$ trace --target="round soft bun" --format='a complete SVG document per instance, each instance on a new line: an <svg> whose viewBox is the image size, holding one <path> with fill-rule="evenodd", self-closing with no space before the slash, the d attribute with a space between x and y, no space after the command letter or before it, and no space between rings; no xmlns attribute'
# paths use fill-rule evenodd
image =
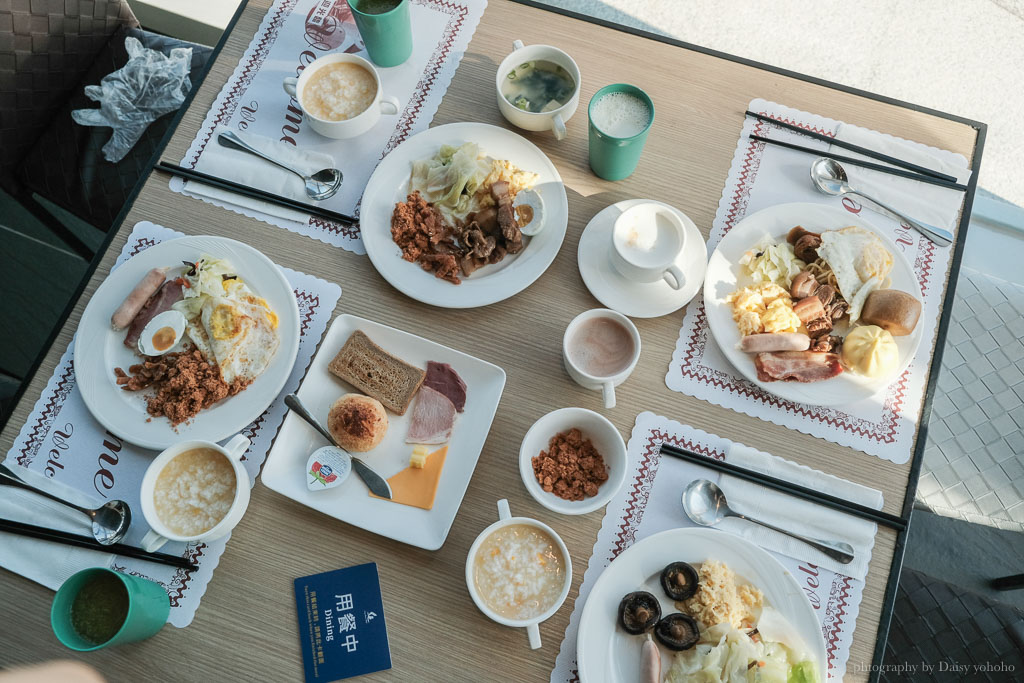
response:
<svg viewBox="0 0 1024 683"><path fill-rule="evenodd" d="M340 446L348 451L359 452L371 451L382 441L388 428L388 417L382 404L375 399L364 395L351 393L343 395L331 407L327 422L328 430Z"/></svg>

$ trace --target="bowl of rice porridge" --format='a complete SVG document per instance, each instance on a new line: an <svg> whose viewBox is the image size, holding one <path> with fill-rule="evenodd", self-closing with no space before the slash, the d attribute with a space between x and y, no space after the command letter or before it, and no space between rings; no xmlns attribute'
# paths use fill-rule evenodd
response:
<svg viewBox="0 0 1024 683"><path fill-rule="evenodd" d="M500 624L527 629L531 650L541 646L538 624L553 615L565 601L572 582L571 558L563 541L550 527L534 519L512 516L507 500L498 500L499 520L482 531L469 550L466 566L466 583L473 601L484 615Z"/></svg>
<svg viewBox="0 0 1024 683"><path fill-rule="evenodd" d="M249 438L238 434L223 447L215 443L195 440L181 443L165 450L150 464L143 478L140 497L143 514L151 529L140 543L146 551L154 551L169 541L187 542L212 540L224 536L242 519L250 498L249 475L240 461L250 444Z"/></svg>
<svg viewBox="0 0 1024 683"><path fill-rule="evenodd" d="M284 78L283 89L296 100L308 119L313 130L326 137L340 139L356 137L366 132L376 125L382 114L394 115L399 112L400 104L396 97L383 95L380 74L368 60L353 54L331 54L317 58L303 69L300 76Z"/></svg>

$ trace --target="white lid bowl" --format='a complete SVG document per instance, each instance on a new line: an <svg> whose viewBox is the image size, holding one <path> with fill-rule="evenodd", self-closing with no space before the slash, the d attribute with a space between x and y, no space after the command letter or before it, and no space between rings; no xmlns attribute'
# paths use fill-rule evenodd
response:
<svg viewBox="0 0 1024 683"><path fill-rule="evenodd" d="M627 461L626 446L618 430L608 419L593 411L576 407L569 407L553 411L538 419L531 427L522 441L519 459L521 477L526 488L536 501L548 509L563 514L576 515L589 513L606 505L622 486L626 477ZM598 453L603 457L610 478L600 485L597 495L578 501L568 501L542 489L533 472L532 458L539 455L542 450L547 450L551 437L574 428L580 429L585 439L591 440Z"/></svg>

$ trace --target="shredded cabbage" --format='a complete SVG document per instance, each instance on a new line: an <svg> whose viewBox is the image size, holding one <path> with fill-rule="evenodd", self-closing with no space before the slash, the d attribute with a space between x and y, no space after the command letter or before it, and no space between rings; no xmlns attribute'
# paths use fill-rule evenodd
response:
<svg viewBox="0 0 1024 683"><path fill-rule="evenodd" d="M751 277L754 283L770 282L781 285L788 290L791 284L793 277L806 267L805 263L796 257L793 246L786 242L775 243L771 238L764 238L755 247L747 251L739 260L743 272Z"/></svg>
<svg viewBox="0 0 1024 683"><path fill-rule="evenodd" d="M230 296L234 293L250 292L229 262L203 253L195 263L195 273L182 275L188 285L183 288L184 299L171 306L187 318L191 320L198 316L207 296ZM224 275L232 275L237 277L224 280Z"/></svg>
<svg viewBox="0 0 1024 683"><path fill-rule="evenodd" d="M413 161L410 183L410 192L418 191L425 200L450 215L462 217L469 212L471 199L491 172L492 168L492 160L488 157L481 156L479 146L474 143L467 142L457 148L450 145L442 145L437 155L430 159Z"/></svg>

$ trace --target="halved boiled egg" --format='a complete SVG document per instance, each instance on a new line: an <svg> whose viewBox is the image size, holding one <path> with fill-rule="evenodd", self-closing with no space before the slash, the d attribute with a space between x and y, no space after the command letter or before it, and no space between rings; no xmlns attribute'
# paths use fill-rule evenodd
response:
<svg viewBox="0 0 1024 683"><path fill-rule="evenodd" d="M177 346L183 335L187 322L185 316L176 310L168 310L153 317L144 328L138 342L139 352L147 356L158 356L167 353Z"/></svg>
<svg viewBox="0 0 1024 683"><path fill-rule="evenodd" d="M544 221L544 202L540 195L533 190L527 189L518 192L513 203L513 209L516 220L523 234L527 236L534 236L542 230Z"/></svg>

